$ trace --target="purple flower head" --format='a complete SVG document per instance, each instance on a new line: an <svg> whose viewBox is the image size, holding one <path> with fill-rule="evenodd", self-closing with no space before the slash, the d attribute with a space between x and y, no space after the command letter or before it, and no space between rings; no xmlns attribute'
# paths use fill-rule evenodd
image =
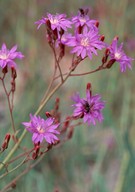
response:
<svg viewBox="0 0 135 192"><path fill-rule="evenodd" d="M1 49L0 52L0 66L3 68L7 66L11 68L11 67L16 68L17 65L16 64L14 61L14 59L19 58L17 59L22 59L24 57L21 52L17 52L16 49L17 51L17 47L15 44L14 48L13 46L11 50L8 50L5 44L3 44Z"/></svg>
<svg viewBox="0 0 135 192"><path fill-rule="evenodd" d="M89 126L92 122L93 125L96 125L96 120L100 122L103 120L102 109L104 108L105 104L102 100L101 102L101 96L97 94L97 95L92 96L90 89L88 88L90 84L87 85L86 94L86 98L80 98L79 94L78 93L74 95L73 100L76 103L72 105L76 108L74 109L73 116L76 118L83 118L84 123L86 123L87 122Z"/></svg>
<svg viewBox="0 0 135 192"><path fill-rule="evenodd" d="M127 68L132 69L131 62L131 61L135 59L129 57L124 53L123 48L123 44L122 42L118 48L117 42L118 44L118 38L114 38L113 42L112 43L109 48L110 54L109 53L111 60L112 60L116 61L120 63L120 68L121 72L125 72Z"/></svg>
<svg viewBox="0 0 135 192"><path fill-rule="evenodd" d="M51 25L51 29L53 30L58 29L56 30L61 31L62 28L64 31L67 31L67 28L71 28L71 22L66 18L66 14L59 14L53 15L49 13L48 13L46 18L44 17L42 17L42 19L34 23L39 25L38 26L37 28L39 29L42 24L46 24L47 20L48 22L48 19Z"/></svg>
<svg viewBox="0 0 135 192"><path fill-rule="evenodd" d="M92 58L92 54L95 53L93 54L97 55L97 49L101 50L101 49L105 47L105 43L100 40L100 36L101 37L98 32L98 30L93 30L87 31L86 27L85 29L84 29L82 34L77 34L73 37L69 38L67 43L65 44L74 48L72 49L71 53L75 53L78 55L76 56L81 56L83 60L87 55L91 60Z"/></svg>
<svg viewBox="0 0 135 192"><path fill-rule="evenodd" d="M75 16L72 18L72 22L74 23L76 28L80 27L79 26L83 27L87 27L91 29L96 29L97 28L95 24L96 24L97 21L95 20L90 20L89 16L86 14L89 12L85 13L85 11L79 11L77 16Z"/></svg>
<svg viewBox="0 0 135 192"><path fill-rule="evenodd" d="M33 142L36 143L40 142L40 143L45 139L47 143L52 144L59 140L55 134L60 134L60 133L57 129L59 125L58 122L56 125L54 122L55 119L50 117L46 120L45 120L39 116L34 115L33 117L30 113L30 122L24 122L22 123L28 131L32 133L33 134L32 139Z"/></svg>

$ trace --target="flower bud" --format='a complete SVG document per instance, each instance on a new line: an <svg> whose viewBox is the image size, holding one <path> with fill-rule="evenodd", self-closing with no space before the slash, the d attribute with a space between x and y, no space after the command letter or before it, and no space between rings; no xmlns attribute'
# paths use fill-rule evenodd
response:
<svg viewBox="0 0 135 192"><path fill-rule="evenodd" d="M2 69L2 73L6 74L8 72L8 68L7 65Z"/></svg>
<svg viewBox="0 0 135 192"><path fill-rule="evenodd" d="M114 59L112 59L107 63L106 68L108 68L108 69L112 67L112 66L115 62L117 60Z"/></svg>
<svg viewBox="0 0 135 192"><path fill-rule="evenodd" d="M46 117L48 118L52 117L51 113L49 112L45 112Z"/></svg>
<svg viewBox="0 0 135 192"><path fill-rule="evenodd" d="M14 67L11 67L11 77L14 79L16 79L17 75L16 71Z"/></svg>
<svg viewBox="0 0 135 192"><path fill-rule="evenodd" d="M99 25L99 21L96 21L95 25L98 29Z"/></svg>

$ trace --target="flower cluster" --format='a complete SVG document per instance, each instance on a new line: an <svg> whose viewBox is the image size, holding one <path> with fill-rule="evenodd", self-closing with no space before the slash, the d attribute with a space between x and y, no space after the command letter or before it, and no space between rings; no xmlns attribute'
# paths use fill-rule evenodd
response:
<svg viewBox="0 0 135 192"><path fill-rule="evenodd" d="M11 68L13 68L11 67L16 68L17 65L16 64L14 60L14 59L19 58L17 59L22 59L24 57L21 52L17 52L16 49L17 51L17 47L15 44L14 48L13 46L11 50L8 50L5 44L3 44L1 49L0 52L0 67L5 68L6 66Z"/></svg>
<svg viewBox="0 0 135 192"><path fill-rule="evenodd" d="M54 134L60 134L60 133L57 129L59 125L58 122L56 125L54 122L55 119L51 117L45 120L39 116L34 115L33 117L30 113L30 122L24 122L22 123L28 131L32 133L33 134L32 139L33 142L36 143L40 142L40 144L43 140L44 139L48 142L46 143L52 144L59 140L57 136Z"/></svg>
<svg viewBox="0 0 135 192"><path fill-rule="evenodd" d="M49 30L48 34L50 38L48 39L52 39L52 35L50 35L50 30L52 30L54 35L54 31L55 33L55 41L57 38L57 43L55 44L61 44L61 43L67 46L72 47L71 53L75 53L76 55L81 57L83 59L88 56L91 60L92 59L92 55L93 53L97 55L97 50L102 50L105 46L105 42L104 44L102 40L101 42L101 36L99 33L98 27L96 25L97 21L95 20L90 20L89 16L88 15L88 11L84 11L81 9L78 14L77 16L72 17L71 22L70 19L67 19L65 14L57 14L55 15L47 14L47 18L45 17L44 17L40 20L36 22L34 22L38 25L38 29L42 24L46 24L47 28L51 29ZM74 34L68 33L66 29L71 28L71 23L74 27Z"/></svg>
<svg viewBox="0 0 135 192"><path fill-rule="evenodd" d="M89 82L87 85L86 92L86 98L80 98L79 94L77 93L73 96L73 100L75 103L74 105L73 103L74 110L73 117L76 118L83 118L85 124L87 122L89 126L92 122L93 125L96 125L96 120L100 122L103 120L103 116L101 112L105 105L105 102L103 101L101 101L101 96L99 95L98 94L93 96L91 90L90 91L91 86Z"/></svg>
<svg viewBox="0 0 135 192"><path fill-rule="evenodd" d="M91 59L93 54L98 55L97 50L102 50L102 49L107 47L109 51L110 60L108 65L107 66L108 68L116 61L120 63L120 68L121 72L125 72L127 68L131 69L131 62L133 59L127 56L124 52L122 48L123 48L123 44L121 44L118 48L117 43L118 39L116 38L115 37L111 45L107 45L107 44L103 42L104 40L103 36L99 34L99 28L98 30L99 22L96 20L90 19L88 13L88 9L80 9L78 13L78 15L74 16L70 19L71 18L67 18L66 14L60 14L52 15L48 12L47 17L42 17L42 19L34 23L38 25L38 30L42 24L46 25L47 29L48 42L51 43L53 42L57 47L60 46L60 48L64 46L72 47L71 52L77 56L79 56L83 59L87 57ZM74 29L74 34L69 33L68 30L72 25Z"/></svg>

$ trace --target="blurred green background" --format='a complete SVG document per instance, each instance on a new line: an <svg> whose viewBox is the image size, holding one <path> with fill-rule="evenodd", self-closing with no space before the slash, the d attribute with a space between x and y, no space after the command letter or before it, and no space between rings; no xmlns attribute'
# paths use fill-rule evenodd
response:
<svg viewBox="0 0 135 192"><path fill-rule="evenodd" d="M72 139L59 148L56 148L47 154L40 164L39 164L25 176L18 181L15 191L20 192L53 192L57 189L62 192L135 192L135 97L135 87L134 62L133 64L133 70L122 74L120 72L119 65L115 64L110 70L103 71L87 76L70 78L62 88L54 95L53 99L49 102L44 111L50 111L53 107L55 97L60 97L61 101L61 111L63 111L63 117L72 112L71 106L73 102L69 99L74 92L79 91L84 97L86 83L91 81L94 93L100 93L106 102L106 107L104 111L104 123L95 127L84 125L76 128ZM111 43L113 37L118 35L120 42L125 42L124 47L127 54L131 57L135 58L134 54L135 50L135 4L134 0L82 0L48 0L0 0L0 46L4 41L10 49L15 43L25 56L24 61L19 61L17 85L17 89L15 97L15 105L14 114L16 126L19 127L22 121L28 121L30 112L34 113L38 106L51 76L53 64L53 59L49 47L46 43L45 39L44 26L37 32L34 22L38 20L45 14L49 12L53 14L58 13L65 13L69 16L77 14L78 8L85 7L90 8L90 14L92 19L98 19L100 22L100 32L105 35L107 43ZM3 141L3 135L7 130L10 125L6 102L2 88L0 85L0 140ZM101 57L94 57L93 61L85 60L79 67L79 71L83 69L89 70L92 65L98 65L101 61ZM20 173L21 169L0 181L0 190L12 179ZM70 60L69 53L63 62L64 69ZM31 136L28 135L25 143L27 146L31 145Z"/></svg>

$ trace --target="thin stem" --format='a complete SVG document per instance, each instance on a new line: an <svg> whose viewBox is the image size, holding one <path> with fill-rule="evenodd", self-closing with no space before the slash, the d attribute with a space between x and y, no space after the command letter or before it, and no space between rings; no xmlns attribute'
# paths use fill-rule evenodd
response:
<svg viewBox="0 0 135 192"><path fill-rule="evenodd" d="M60 73L61 81L62 83L63 81L63 77L62 72L60 67L59 62L57 59L56 50L55 52L54 46L51 46L51 48L52 48L55 60Z"/></svg>
<svg viewBox="0 0 135 192"><path fill-rule="evenodd" d="M96 69L88 72L76 74L70 74L70 76L81 76L91 74L101 70L106 69L106 67L100 66Z"/></svg>
<svg viewBox="0 0 135 192"><path fill-rule="evenodd" d="M81 76L91 74L99 71L104 69L108 69L107 68L101 65L102 66L100 66L97 68L91 71L83 73L75 74L70 74L70 77L75 76ZM54 80L55 80L61 76L59 75L57 76L56 76ZM68 73L64 73L63 76L66 76L67 74Z"/></svg>
<svg viewBox="0 0 135 192"><path fill-rule="evenodd" d="M55 79L56 72L57 68L57 65L55 63L54 73L52 78L46 91L41 101L42 104L48 94L50 90Z"/></svg>
<svg viewBox="0 0 135 192"><path fill-rule="evenodd" d="M0 180L1 179L10 173L11 173L17 169L22 165L24 164L26 159L28 158L26 157L25 157L22 162L12 169L5 173L0 176Z"/></svg>
<svg viewBox="0 0 135 192"><path fill-rule="evenodd" d="M6 76L2 76L4 77L0 80L2 80L2 84L7 98L8 104L10 115L12 127L14 133L14 135L16 131L15 128L14 120L13 115L13 111L10 101L9 97L9 93L8 93L5 85L4 78Z"/></svg>

